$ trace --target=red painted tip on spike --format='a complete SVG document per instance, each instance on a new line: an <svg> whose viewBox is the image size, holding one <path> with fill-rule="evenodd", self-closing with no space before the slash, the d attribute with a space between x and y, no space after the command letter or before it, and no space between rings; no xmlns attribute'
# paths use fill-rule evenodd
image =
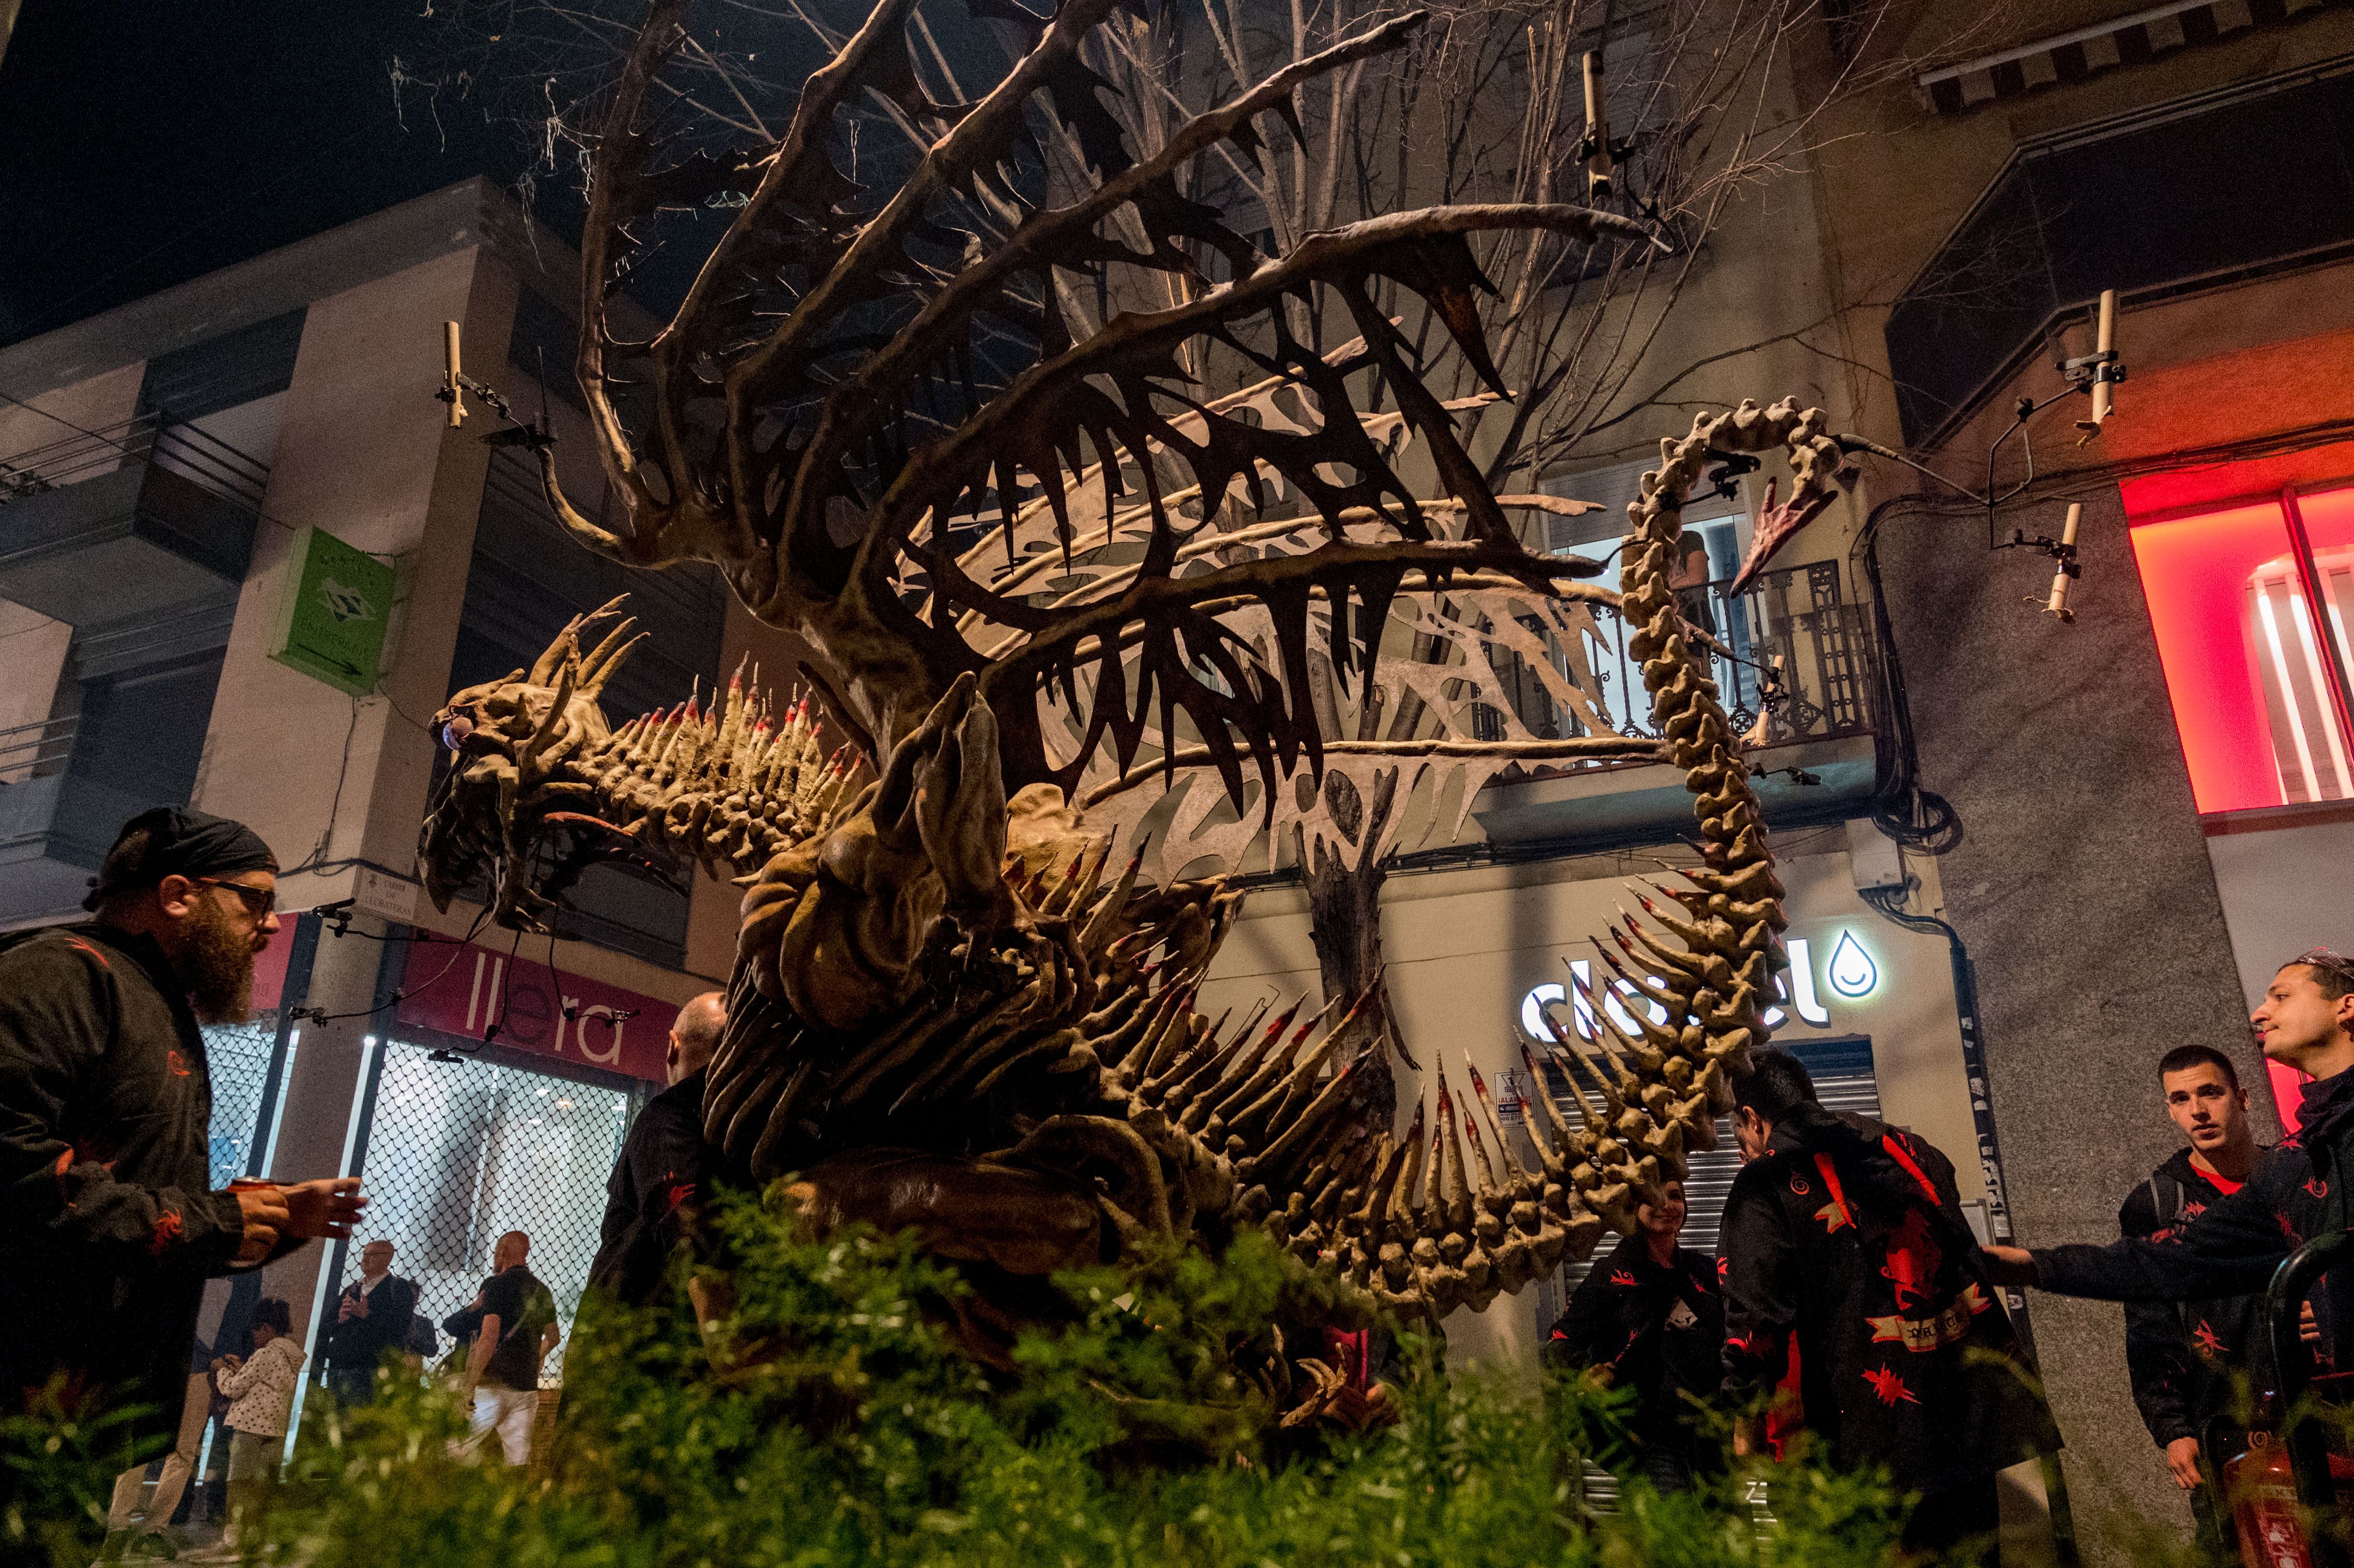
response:
<svg viewBox="0 0 2354 1568"><path fill-rule="evenodd" d="M1638 893L1637 896L1639 904L1646 912L1659 917L1662 912L1648 895Z"/></svg>
<svg viewBox="0 0 2354 1568"><path fill-rule="evenodd" d="M1475 1091L1482 1096L1488 1092L1483 1079L1476 1067L1467 1062L1467 1070L1470 1075L1470 1080Z"/></svg>

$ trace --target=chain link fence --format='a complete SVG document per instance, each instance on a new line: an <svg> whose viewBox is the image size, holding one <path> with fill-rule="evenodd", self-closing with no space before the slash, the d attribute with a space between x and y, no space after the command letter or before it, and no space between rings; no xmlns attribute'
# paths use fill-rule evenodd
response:
<svg viewBox="0 0 2354 1568"><path fill-rule="evenodd" d="M419 1285L419 1312L435 1326L441 1352L452 1348L442 1321L472 1303L492 1270L492 1253L501 1235L518 1230L532 1239L527 1266L554 1295L563 1338L542 1367L543 1388L559 1384L565 1350L599 1243L607 1183L635 1107L633 1095L393 1039L383 1044L360 1173L372 1204L348 1251L338 1289L356 1274L359 1249L372 1240L394 1245L393 1272Z"/></svg>
<svg viewBox="0 0 2354 1568"><path fill-rule="evenodd" d="M275 1009L259 1013L248 1023L203 1027L213 1102L209 1136L210 1186L216 1190L227 1187L231 1180L249 1172L257 1145L266 1149L270 1129L260 1125L280 1019ZM286 1068L292 1069L291 1042Z"/></svg>

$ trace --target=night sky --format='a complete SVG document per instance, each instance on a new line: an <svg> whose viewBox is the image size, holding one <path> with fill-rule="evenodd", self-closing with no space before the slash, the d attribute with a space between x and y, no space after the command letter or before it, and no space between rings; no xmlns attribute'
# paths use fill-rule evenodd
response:
<svg viewBox="0 0 2354 1568"><path fill-rule="evenodd" d="M461 104L435 119L420 93L397 107L390 61L447 53L446 30L416 14L419 0L27 0L0 76L0 344L57 327L486 170L510 178L524 156L515 135Z"/></svg>
<svg viewBox="0 0 2354 1568"><path fill-rule="evenodd" d="M616 33L586 33L529 0L27 0L0 71L0 344L53 329L481 173L512 185L539 154L533 122L551 93L563 103L607 76ZM699 33L795 85L818 58L806 28L732 5L708 6ZM578 236L577 173L541 173L534 187L534 211L569 239ZM863 0L830 0L813 10L854 21L866 10ZM636 16L640 0L587 0L613 17ZM663 292L660 277L644 277L631 291ZM760 106L771 113L790 96L777 93ZM410 79L397 94L396 61Z"/></svg>

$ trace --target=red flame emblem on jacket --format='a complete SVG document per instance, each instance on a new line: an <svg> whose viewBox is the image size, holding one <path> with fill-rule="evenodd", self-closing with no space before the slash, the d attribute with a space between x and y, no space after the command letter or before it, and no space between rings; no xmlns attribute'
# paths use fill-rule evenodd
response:
<svg viewBox="0 0 2354 1568"><path fill-rule="evenodd" d="M169 1245L180 1240L186 1232L183 1218L178 1210L165 1209L159 1213L153 1227L149 1247L152 1255L160 1256Z"/></svg>
<svg viewBox="0 0 2354 1568"><path fill-rule="evenodd" d="M1893 1407L1901 1401L1920 1404L1920 1401L1906 1386L1901 1375L1892 1369L1865 1369L1861 1374L1883 1404Z"/></svg>
<svg viewBox="0 0 2354 1568"><path fill-rule="evenodd" d="M1609 1284L1617 1287L1634 1287L1638 1282L1630 1272L1624 1270L1614 1270L1609 1277Z"/></svg>
<svg viewBox="0 0 2354 1568"><path fill-rule="evenodd" d="M1904 1311L1929 1294L1943 1257L1942 1250L1932 1234L1924 1210L1910 1209L1890 1239L1881 1274L1891 1282L1899 1311Z"/></svg>

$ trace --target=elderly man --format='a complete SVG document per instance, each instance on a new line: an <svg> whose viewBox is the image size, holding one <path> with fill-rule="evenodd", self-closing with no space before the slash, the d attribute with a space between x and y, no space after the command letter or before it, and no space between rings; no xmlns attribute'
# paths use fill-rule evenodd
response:
<svg viewBox="0 0 2354 1568"><path fill-rule="evenodd" d="M160 808L132 819L110 851L86 904L95 920L14 937L0 954L0 1410L13 1411L56 1377L149 1410L133 1436L174 1432L179 1422L201 1292L207 1277L258 1266L302 1239L345 1235L364 1202L353 1180L217 1192L209 1190L210 1088L201 1022L240 1022L249 1014L254 960L275 931L275 861L261 839L241 824L184 808Z"/></svg>
<svg viewBox="0 0 2354 1568"><path fill-rule="evenodd" d="M706 1068L726 1025L725 998L714 991L694 998L682 1008L671 1030L666 1058L667 1088L646 1104L631 1128L611 1176L599 1249L590 1270L589 1284L629 1305L644 1305L654 1297L674 1248L689 1234L706 1168L703 1133L703 1100Z"/></svg>
<svg viewBox="0 0 2354 1568"><path fill-rule="evenodd" d="M376 1372L386 1354L406 1351L419 1295L415 1282L391 1274L394 1243L379 1238L369 1242L362 1252L360 1277L345 1287L338 1302L336 1320L328 1331L325 1348L326 1382L345 1404L367 1404L375 1398Z"/></svg>

